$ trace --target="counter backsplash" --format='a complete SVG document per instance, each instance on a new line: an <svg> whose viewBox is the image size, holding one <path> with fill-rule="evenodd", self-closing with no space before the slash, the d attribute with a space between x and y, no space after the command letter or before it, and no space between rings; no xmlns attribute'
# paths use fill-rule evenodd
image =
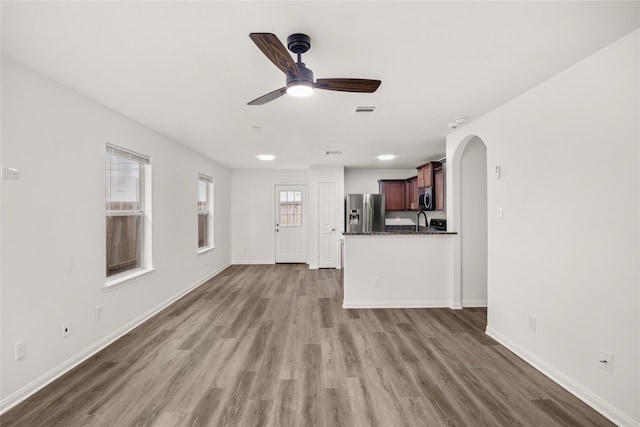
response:
<svg viewBox="0 0 640 427"><path fill-rule="evenodd" d="M417 212L398 211L387 211L385 217L385 225L390 226L415 226L415 222L417 214ZM443 219L447 219L446 212L442 211L426 211L426 214L429 221L433 218ZM424 219L421 219L421 225L424 221Z"/></svg>

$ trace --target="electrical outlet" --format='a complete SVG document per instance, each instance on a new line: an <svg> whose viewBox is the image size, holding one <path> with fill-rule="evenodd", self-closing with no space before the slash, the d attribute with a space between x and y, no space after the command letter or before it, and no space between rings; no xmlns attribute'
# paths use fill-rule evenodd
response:
<svg viewBox="0 0 640 427"><path fill-rule="evenodd" d="M529 315L529 329L534 332L538 331L537 330L537 319L535 316L531 315Z"/></svg>
<svg viewBox="0 0 640 427"><path fill-rule="evenodd" d="M97 305L95 311L95 316L96 320L101 320L103 316L103 308L101 305Z"/></svg>
<svg viewBox="0 0 640 427"><path fill-rule="evenodd" d="M497 209L497 218L502 219L503 217L503 210L502 206L498 206Z"/></svg>
<svg viewBox="0 0 640 427"><path fill-rule="evenodd" d="M381 283L381 279L379 277L375 277L374 280L374 287L380 287Z"/></svg>
<svg viewBox="0 0 640 427"><path fill-rule="evenodd" d="M66 322L61 325L61 338L67 338L70 334L70 326L69 322Z"/></svg>
<svg viewBox="0 0 640 427"><path fill-rule="evenodd" d="M613 374L613 354L607 352L603 350L601 350L599 360L598 360L600 364L601 368L610 374Z"/></svg>
<svg viewBox="0 0 640 427"><path fill-rule="evenodd" d="M25 341L21 341L15 344L15 353L14 353L16 362L17 361L22 359L26 356L27 352L27 346Z"/></svg>
<svg viewBox="0 0 640 427"><path fill-rule="evenodd" d="M501 177L501 169L500 165L496 165L495 168L495 175L496 179L500 179Z"/></svg>

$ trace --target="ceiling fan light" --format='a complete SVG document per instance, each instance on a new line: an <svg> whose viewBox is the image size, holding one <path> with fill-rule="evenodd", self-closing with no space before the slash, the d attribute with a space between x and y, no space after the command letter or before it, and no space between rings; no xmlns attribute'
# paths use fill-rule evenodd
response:
<svg viewBox="0 0 640 427"><path fill-rule="evenodd" d="M314 90L312 86L306 82L295 82L289 84L286 89L288 94L295 97L306 97L312 94Z"/></svg>

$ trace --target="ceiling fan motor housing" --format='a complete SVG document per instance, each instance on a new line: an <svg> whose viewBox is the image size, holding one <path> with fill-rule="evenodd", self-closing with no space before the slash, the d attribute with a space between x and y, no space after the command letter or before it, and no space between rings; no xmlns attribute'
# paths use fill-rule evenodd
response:
<svg viewBox="0 0 640 427"><path fill-rule="evenodd" d="M290 35L287 39L287 45L289 50L294 53L299 54L305 53L309 50L311 46L310 41L310 37L307 35L299 33Z"/></svg>
<svg viewBox="0 0 640 427"><path fill-rule="evenodd" d="M298 68L300 76L296 77L292 75L287 75L286 80L286 85L288 86L297 82L305 82L313 84L314 80L313 70L307 68L304 63L297 63Z"/></svg>

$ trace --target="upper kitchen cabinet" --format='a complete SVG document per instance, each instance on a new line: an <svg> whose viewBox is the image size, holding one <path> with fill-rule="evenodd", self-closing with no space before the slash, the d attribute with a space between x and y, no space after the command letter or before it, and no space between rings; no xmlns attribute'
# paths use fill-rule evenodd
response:
<svg viewBox="0 0 640 427"><path fill-rule="evenodd" d="M418 169L418 174L417 178L418 182L418 188L424 188L433 186L434 178L434 172L436 167L441 167L442 164L439 162L428 162L416 168Z"/></svg>
<svg viewBox="0 0 640 427"><path fill-rule="evenodd" d="M385 211L401 211L405 210L405 179L400 180L379 180L379 193L385 195Z"/></svg>
<svg viewBox="0 0 640 427"><path fill-rule="evenodd" d="M414 211L419 210L418 195L418 176L405 179L389 179L379 180L379 192L385 195L385 211Z"/></svg>
<svg viewBox="0 0 640 427"><path fill-rule="evenodd" d="M418 177L414 176L405 180L405 210L412 211L419 211L418 193Z"/></svg>
<svg viewBox="0 0 640 427"><path fill-rule="evenodd" d="M434 198L435 210L446 210L446 190L445 179L446 163L438 166L434 167Z"/></svg>

